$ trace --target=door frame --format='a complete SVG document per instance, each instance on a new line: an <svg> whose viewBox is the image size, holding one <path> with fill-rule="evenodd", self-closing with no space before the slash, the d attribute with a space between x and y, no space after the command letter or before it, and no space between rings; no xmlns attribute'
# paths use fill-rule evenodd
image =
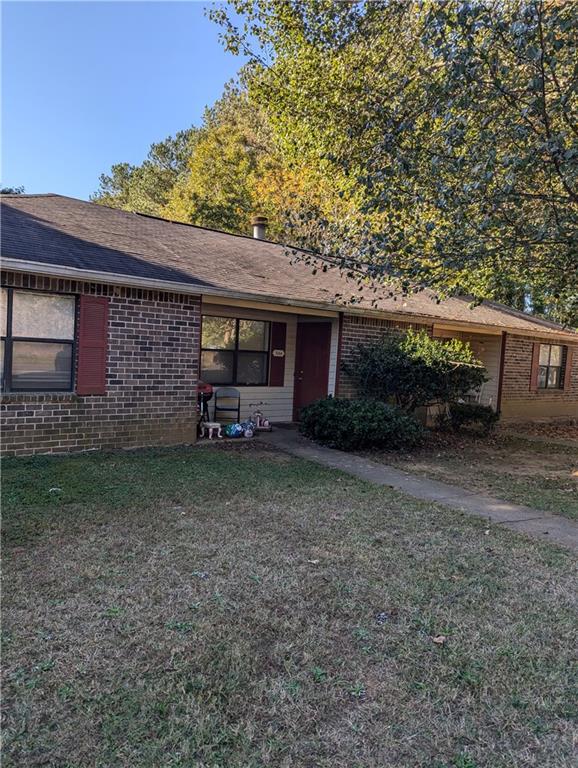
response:
<svg viewBox="0 0 578 768"><path fill-rule="evenodd" d="M328 330L327 363L325 375L325 395L327 395L329 390L329 379L331 364L331 353L333 337L333 324L332 320L323 318L318 321L304 321L298 320L296 328L295 354L294 373L293 404L293 421L298 421L298 411L303 405L298 406L296 401L298 368L300 351L300 332L302 333L304 329L314 326L325 325Z"/></svg>

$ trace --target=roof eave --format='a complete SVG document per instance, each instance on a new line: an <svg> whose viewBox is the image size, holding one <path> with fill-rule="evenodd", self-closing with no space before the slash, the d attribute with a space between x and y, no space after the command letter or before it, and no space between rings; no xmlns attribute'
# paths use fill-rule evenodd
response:
<svg viewBox="0 0 578 768"><path fill-rule="evenodd" d="M491 331L495 333L506 332L523 336L532 336L549 339L558 337L578 343L578 334L568 331L552 329L547 331L541 326L537 324L535 329L522 329L505 325L485 324L459 320L447 319L425 314L386 311L373 308L338 305L332 302L314 302L281 297L267 294L236 291L200 284L130 276L124 274L81 269L7 257L2 257L2 269L17 272L31 273L66 279L101 283L195 295L207 295L295 307L300 307L327 312L328 308L344 314L369 316L403 322L429 324L467 330L480 333Z"/></svg>
<svg viewBox="0 0 578 768"><path fill-rule="evenodd" d="M117 273L87 270L6 257L2 257L1 269L16 272L30 273L65 279L134 287L151 290L161 290L176 293L195 295L207 295L277 304L281 306L293 306L326 311L332 307L336 313L345 309L328 303L304 301L296 301L292 299L271 295L229 290L224 288L195 283L188 283L177 281L169 281L153 278L136 277Z"/></svg>

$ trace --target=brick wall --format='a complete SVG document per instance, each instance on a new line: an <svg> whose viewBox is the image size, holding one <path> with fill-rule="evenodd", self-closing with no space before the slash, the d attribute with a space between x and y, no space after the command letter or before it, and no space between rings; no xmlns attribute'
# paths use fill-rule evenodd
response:
<svg viewBox="0 0 578 768"><path fill-rule="evenodd" d="M109 328L106 396L79 396L73 393L5 393L1 403L2 452L8 456L103 448L111 448L194 442L196 438L196 389L197 385L200 323L200 297L10 273L2 273L2 285L36 289L41 291L109 296Z"/></svg>
<svg viewBox="0 0 578 768"><path fill-rule="evenodd" d="M378 340L384 336L406 331L411 328L416 330L425 329L431 334L433 330L432 326L389 320L359 316L350 316L344 315L341 334L340 364L337 374L338 385L337 392L339 397L351 398L357 394L354 382L343 370L343 365L352 362L355 356L358 346L370 343Z"/></svg>
<svg viewBox="0 0 578 768"><path fill-rule="evenodd" d="M535 392L530 390L533 342L545 343L544 339L507 335L502 390L501 413L503 419L519 421L557 417L578 417L578 344L573 347L571 382L569 389L546 389Z"/></svg>

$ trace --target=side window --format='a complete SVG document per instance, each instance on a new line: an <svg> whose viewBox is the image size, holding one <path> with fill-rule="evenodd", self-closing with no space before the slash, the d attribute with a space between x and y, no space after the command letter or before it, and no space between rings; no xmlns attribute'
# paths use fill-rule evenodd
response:
<svg viewBox="0 0 578 768"><path fill-rule="evenodd" d="M562 386L563 376L562 372L563 352L563 347L560 345L553 345L541 344L539 354L538 389L558 389Z"/></svg>
<svg viewBox="0 0 578 768"><path fill-rule="evenodd" d="M49 294L2 288L2 374L3 388L8 391L70 391L73 385L73 354L75 330L75 315L76 301L74 296Z"/></svg>

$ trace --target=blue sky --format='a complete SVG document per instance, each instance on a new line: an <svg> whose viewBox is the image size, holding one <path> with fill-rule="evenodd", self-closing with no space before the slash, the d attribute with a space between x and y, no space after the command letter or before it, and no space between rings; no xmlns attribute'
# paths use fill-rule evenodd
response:
<svg viewBox="0 0 578 768"><path fill-rule="evenodd" d="M2 2L2 186L25 186L27 193L56 192L85 199L98 188L98 176L116 162L140 163L144 158L150 144L200 121L203 109L220 97L224 83L236 74L242 60L224 52L218 40L218 27L204 16L205 2Z"/></svg>

